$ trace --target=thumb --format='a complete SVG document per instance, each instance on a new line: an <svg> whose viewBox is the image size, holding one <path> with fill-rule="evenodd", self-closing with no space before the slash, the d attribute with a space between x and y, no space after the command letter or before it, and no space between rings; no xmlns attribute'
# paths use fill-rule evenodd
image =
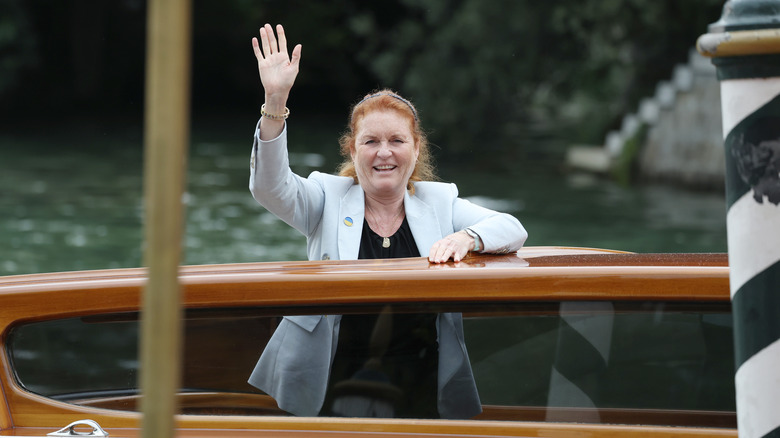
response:
<svg viewBox="0 0 780 438"><path fill-rule="evenodd" d="M299 65L302 50L302 46L303 45L299 44L294 47L294 48L292 52L291 61L290 59L290 64L295 66L297 68Z"/></svg>

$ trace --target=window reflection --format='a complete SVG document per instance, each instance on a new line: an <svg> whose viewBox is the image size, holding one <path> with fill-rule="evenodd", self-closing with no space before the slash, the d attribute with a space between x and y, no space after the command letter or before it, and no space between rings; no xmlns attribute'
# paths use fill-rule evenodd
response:
<svg viewBox="0 0 780 438"><path fill-rule="evenodd" d="M437 383L439 355L436 326L437 315L432 313L394 313L392 306L387 306L378 314L343 315L340 322L339 341L331 370L326 396L321 413L334 416L392 418L438 418L437 397Z"/></svg>
<svg viewBox="0 0 780 438"><path fill-rule="evenodd" d="M466 346L483 411L476 419L489 419L654 424L689 424L693 415L701 425L728 426L734 422L733 355L731 317L728 303L592 302L528 303L368 306L306 310L305 314L342 314L347 321L339 349L344 359L333 364L325 408L333 416L436 417L437 316L446 312L462 312ZM137 410L138 320L135 312L30 323L15 327L7 339L6 349L19 384L28 391L71 403L122 410ZM277 407L275 401L246 382L257 361L284 316L296 313L290 309L240 309L187 310L180 405L183 413L238 415L288 415ZM407 368L403 358L429 355L424 367Z"/></svg>

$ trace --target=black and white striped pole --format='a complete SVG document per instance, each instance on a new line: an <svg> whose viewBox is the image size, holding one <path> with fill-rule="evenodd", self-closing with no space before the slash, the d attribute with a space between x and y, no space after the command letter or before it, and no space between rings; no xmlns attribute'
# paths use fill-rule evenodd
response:
<svg viewBox="0 0 780 438"><path fill-rule="evenodd" d="M712 58L721 84L722 115L726 160L727 227L731 294L733 311L736 370L735 378L739 435L744 438L761 437L780 438L780 0L730 0L725 3L721 19L709 26L708 33L700 37L697 44L699 52Z"/></svg>

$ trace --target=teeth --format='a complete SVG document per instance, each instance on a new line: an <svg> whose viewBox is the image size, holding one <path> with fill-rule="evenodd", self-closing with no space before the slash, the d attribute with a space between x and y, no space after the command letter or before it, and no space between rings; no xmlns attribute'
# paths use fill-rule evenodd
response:
<svg viewBox="0 0 780 438"><path fill-rule="evenodd" d="M376 169L379 170L390 170L394 168L396 166L389 165L386 165L382 166L376 166Z"/></svg>

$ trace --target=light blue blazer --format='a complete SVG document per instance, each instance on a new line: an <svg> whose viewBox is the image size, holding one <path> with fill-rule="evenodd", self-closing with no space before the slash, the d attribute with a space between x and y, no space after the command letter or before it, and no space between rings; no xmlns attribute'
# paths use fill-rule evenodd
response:
<svg viewBox="0 0 780 438"><path fill-rule="evenodd" d="M364 217L364 191L352 178L314 172L306 179L296 175L290 170L286 140L286 127L280 136L270 141L259 141L259 122L255 134L251 162L250 189L255 199L268 210L306 236L309 260L355 260L358 256ZM285 316L266 346L248 382L274 397L281 409L299 416L316 416L324 401L332 361L336 351L340 319L339 315ZM528 235L519 221L512 216L487 209L460 198L454 184L430 182L415 182L415 195L406 193L404 203L406 217L421 256L427 257L433 244L447 235L468 227L481 237L484 252L501 253L514 252L521 248ZM438 387L438 409L442 418L470 418L482 411L465 345L462 320L460 313L442 313L437 319L439 354Z"/></svg>

